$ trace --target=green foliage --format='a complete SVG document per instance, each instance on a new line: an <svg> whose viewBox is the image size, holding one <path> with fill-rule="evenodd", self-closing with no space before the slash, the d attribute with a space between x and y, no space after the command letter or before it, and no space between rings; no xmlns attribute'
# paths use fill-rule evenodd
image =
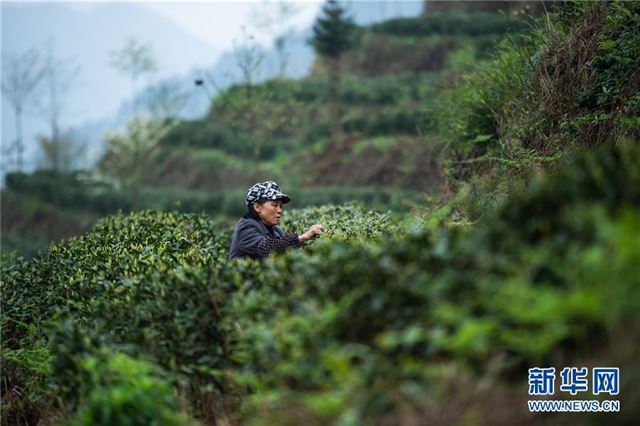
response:
<svg viewBox="0 0 640 426"><path fill-rule="evenodd" d="M548 17L543 27L524 33L500 44L494 59L480 65L455 89L444 93L433 113L434 119L440 126L439 133L446 142L450 176L465 179L481 171L494 170L518 171L555 162L567 147L588 146L636 138L638 134L638 80L637 76L638 40L637 27L639 12L636 2L594 2L569 5L561 9L561 13Z"/></svg>
<svg viewBox="0 0 640 426"><path fill-rule="evenodd" d="M345 77L341 82L341 101L346 105L396 105L413 101L426 101L435 94L436 77L431 73L403 73L399 74L369 78Z"/></svg>
<svg viewBox="0 0 640 426"><path fill-rule="evenodd" d="M50 248L49 252L28 262L21 259L3 266L2 295L7 306L2 313L2 341L10 354L25 353L44 339L49 339L53 356L52 379L58 392L69 404L78 400L87 379L80 360L94 354L101 346L108 345L135 354L142 353L165 368L194 380L203 377L221 387L220 370L231 362L227 339L219 325L227 292L251 277L253 267L247 269L248 276L237 275L244 267L235 270L226 268L231 229L220 230L216 224L202 215L181 215L174 213L141 212L129 216L117 215L101 220L89 234ZM325 238L374 238L391 226L386 216L366 212L360 208L349 206L294 213L287 223L287 229L300 232L314 214L319 214L331 228ZM358 230L368 230L362 236Z"/></svg>
<svg viewBox="0 0 640 426"><path fill-rule="evenodd" d="M107 149L99 164L100 169L118 180L125 189L125 193L129 196L129 201L134 208L138 206L138 198L143 175L148 172L148 168L152 165L156 155L159 142L170 130L176 124L170 119L151 119L140 116L136 116L129 121L125 132L115 132L106 136Z"/></svg>
<svg viewBox="0 0 640 426"><path fill-rule="evenodd" d="M292 232L320 219L329 231L313 245L259 262L248 260L226 263L230 229L222 230L204 216L144 212L102 220L88 235L52 247L48 253L29 262L19 260L3 269L2 340L8 351L33 351L43 339L51 344L53 389L67 401L80 401L82 413L119 415L139 405L138 413L148 413L155 399L162 414L167 388L148 379L151 371L128 358L99 362L102 347L151 360L202 393L225 394L236 389L249 389L251 395L245 399L248 418L264 418L269 423L284 424L302 410L309 417L329 422L350 420L367 424L408 404L423 404L442 384L437 372L444 359L483 375L490 364L500 372L521 372L531 365L550 364L562 347L585 353L593 339L606 337L621 327L638 323L636 293L640 261L637 234L640 229L640 157L637 147L624 145L568 161L558 175L534 178L520 196L506 201L473 226L427 224L403 229L394 224L391 217L352 206L332 206L286 213L284 227ZM131 374L110 373L115 366ZM92 391L83 390L83 383L93 383Z"/></svg>
<svg viewBox="0 0 640 426"><path fill-rule="evenodd" d="M610 112L614 107L613 102L621 96L623 91L628 85L630 79L637 79L635 74L640 66L640 36L636 30L640 24L640 5L634 2L616 2L611 5L611 10L605 24L597 54L590 62L590 67L596 74L596 83L583 97L585 106L601 107Z"/></svg>
<svg viewBox="0 0 640 426"><path fill-rule="evenodd" d="M348 105L386 105L413 100L425 100L433 95L435 80L434 75L429 73L405 73L392 75L380 76L365 79L347 75L342 78L340 90L341 102ZM323 103L327 101L327 94L328 82L326 78L318 77L312 77L301 80L290 80L280 79L268 81L254 88L256 92L264 91L270 93L270 102L284 102L292 99L303 104ZM224 107L226 97L240 96L243 86L235 85L224 91L214 102L214 109ZM194 127L198 123L202 126L203 122L193 122Z"/></svg>
<svg viewBox="0 0 640 426"><path fill-rule="evenodd" d="M640 66L640 36L636 30L640 24L640 5L635 2L614 2L610 6L595 56L587 64L595 76L593 84L577 96L577 105L588 112L577 117L572 124L579 128L590 126L601 127L609 125L614 127L613 132L625 137L637 137L640 133L640 96L638 89L640 82L637 71Z"/></svg>
<svg viewBox="0 0 640 426"><path fill-rule="evenodd" d="M334 58L340 57L346 51L354 44L354 37L356 28L352 18L347 15L345 10L336 0L328 0L322 7L321 15L316 20L313 27L313 35L310 42L319 55Z"/></svg>
<svg viewBox="0 0 640 426"><path fill-rule="evenodd" d="M500 141L505 137L502 120L506 110L517 96L521 95L527 84L527 74L532 67L541 33L533 32L527 35L521 35L519 40L508 39L500 43L496 57L490 61L481 63L470 73L465 76L462 84L451 90L443 92L432 112L433 122L437 124L440 135L446 140L447 156L452 162L450 170L458 174L470 167L467 161L476 159L488 153L487 161L501 154Z"/></svg>
<svg viewBox="0 0 640 426"><path fill-rule="evenodd" d="M502 34L508 31L520 31L528 27L529 23L525 18L508 19L507 16L496 13L478 12L474 13L457 13L437 14L412 18L399 18L372 25L371 30L377 33L400 36L429 36L438 34L443 35L459 35L478 36L490 34Z"/></svg>
<svg viewBox="0 0 640 426"><path fill-rule="evenodd" d="M344 118L342 125L345 132L364 133L371 136L395 134L411 134L415 135L424 133L431 125L430 121L424 111L400 109L401 110L384 110L376 114L363 116L350 117Z"/></svg>
<svg viewBox="0 0 640 426"><path fill-rule="evenodd" d="M112 182L100 178L93 173L84 171L66 172L58 172L39 170L29 174L18 172L6 174L6 189L36 197L51 204L83 210L87 209L103 214L107 214L119 208L125 210L130 209L130 204L126 196L115 191L115 186Z"/></svg>
<svg viewBox="0 0 640 426"><path fill-rule="evenodd" d="M11 321L3 330L3 342L9 347L18 347L25 338L32 341L40 336L30 333L33 325L42 334L45 323L74 312L84 313L80 318L90 322L94 331L102 331L116 340L133 342L139 339L148 339L147 344L157 358L168 364L176 360L197 359L202 356L214 359L218 351L216 347L203 347L184 335L189 333L182 324L189 318L194 319L199 316L201 321L208 321L207 334L211 343L216 341L215 313L213 309L203 312L192 309L189 300L195 293L206 292L205 288L191 285L190 274L223 264L225 255L217 256L226 250L226 240L214 233L215 225L203 216L144 212L134 216L114 216L100 221L94 228L94 232L60 245L52 246L48 253L27 263L21 262L2 276L9 277L3 284L3 297L7 304L2 318ZM165 336L177 342L183 340L184 352L169 351L159 336ZM160 317L165 323L160 330L152 330ZM145 314L138 316L133 306L138 306ZM178 291L183 296L164 290L168 288ZM155 271L153 275L146 276L149 267ZM155 294L155 288L160 293L150 300L149 294ZM115 298L118 303L109 303L111 297Z"/></svg>
<svg viewBox="0 0 640 426"><path fill-rule="evenodd" d="M473 228L419 230L373 245L352 242L315 245L307 256L294 252L277 260L274 271L267 271L262 285L240 288L228 300L235 315L225 318L231 328L242 331L240 345L234 352L243 364L235 379L257 390L249 405L260 414L308 412L311 417L341 421L355 415L364 425L412 400L401 390L411 388L424 400L434 379L429 366L451 358L483 373L487 365L498 363L500 370L524 371L527 366L551 363L557 349L565 345L587 351L592 339L623 324L638 324L637 300L630 301L638 284L639 240L624 234L640 227L639 159L637 148L623 147L619 150L597 152L573 162L560 175L533 180L523 196L510 200ZM285 279L269 279L283 274Z"/></svg>
<svg viewBox="0 0 640 426"><path fill-rule="evenodd" d="M32 400L43 396L47 380L53 396L78 409L77 424L183 424L169 382L193 393L192 407L204 411L199 399L244 394L244 421L265 424L373 424L385 420L401 422L406 414L452 396L448 379L470 374L472 378L524 377L530 365L552 365L593 352L593 342L608 342L619 332L640 329L637 290L640 285L640 151L632 144L561 157L567 146L633 138L637 123L637 5L617 2L576 7L573 18L558 16L548 26L502 43L495 58L479 66L463 83L438 101L442 107L433 120L448 143L450 170L463 179L475 173L477 164L528 172L532 165L554 163L557 174L543 173L525 183L509 182L510 199L477 190L432 208L427 216L398 225L396 216L368 211L356 205L332 205L285 212L283 226L287 232L298 232L319 221L328 231L309 246L261 261L226 261L231 229L203 215L149 212L113 216L99 222L90 234L57 245L30 261L13 257L2 257L1 311L3 386L28 387ZM355 105L389 106L430 99L431 76L410 75L359 81L355 78L343 82L342 101ZM139 194L141 206L241 215L243 190L213 192L145 189ZM10 175L6 183L12 191L41 191L57 203L90 205L101 185L76 175ZM362 201L367 207L382 205L405 211L407 193L371 188L305 188L292 193L296 206ZM378 134L412 128L424 116L388 107L368 114L367 120L351 111L343 117L346 130ZM254 88L265 91L265 110L276 103L325 102L327 81L315 78L301 83L279 80ZM226 125L190 122L162 141L169 147L214 143L216 150L232 143ZM379 31L436 31L436 27L487 34L500 31L497 19L452 25L453 20L427 25L418 20ZM268 130L280 138L305 126L294 120L285 127ZM313 140L325 137L321 113L314 106L299 113L317 112L311 120L320 122ZM464 202L482 211L470 218L460 213ZM245 86L227 90L223 96L241 96ZM461 412L454 420L468 421L469 412ZM196 153L218 159L211 150Z"/></svg>
<svg viewBox="0 0 640 426"><path fill-rule="evenodd" d="M319 207L293 210L284 214L283 227L299 230L305 230L315 223L320 223L324 225L326 231L322 234L321 239L340 240L369 240L400 231L394 223L389 213L385 214L365 210L362 206L355 204L331 205L326 204Z"/></svg>
<svg viewBox="0 0 640 426"><path fill-rule="evenodd" d="M232 130L225 126L214 123L208 120L195 120L193 121L182 121L160 139L159 144L164 146L177 147L211 148L222 149L232 154L243 154L246 152L241 151L243 145L237 143L237 139Z"/></svg>
<svg viewBox="0 0 640 426"><path fill-rule="evenodd" d="M81 367L88 380L83 385L83 398L75 419L69 422L69 426L94 425L129 425L133 426L160 425L186 425L193 424L184 415L177 411L178 406L171 387L167 381L161 378L156 368L151 364L141 360L134 359L122 353L113 352L105 348L93 356L84 357L81 361Z"/></svg>

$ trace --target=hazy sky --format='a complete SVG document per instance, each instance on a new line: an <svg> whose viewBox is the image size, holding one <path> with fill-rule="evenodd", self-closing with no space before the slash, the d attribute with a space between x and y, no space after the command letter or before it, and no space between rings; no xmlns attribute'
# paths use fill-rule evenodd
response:
<svg viewBox="0 0 640 426"><path fill-rule="evenodd" d="M195 37L221 50L232 49L232 41L240 36L242 25L250 29L255 27L256 21L256 16L263 17L276 13L277 5L283 2L276 0L237 0L233 1L225 0L175 1L158 1L126 0L131 3L135 2L169 19L178 26ZM323 1L319 0L295 0L286 2L291 5L295 11L288 27L301 30L309 27L316 16ZM88 9L98 6L99 0L86 0L79 2L64 2L68 5L78 9ZM261 32L258 41L267 44L271 41L269 32ZM49 0L49 2L63 2L58 0ZM19 2L29 2L29 0L23 0Z"/></svg>

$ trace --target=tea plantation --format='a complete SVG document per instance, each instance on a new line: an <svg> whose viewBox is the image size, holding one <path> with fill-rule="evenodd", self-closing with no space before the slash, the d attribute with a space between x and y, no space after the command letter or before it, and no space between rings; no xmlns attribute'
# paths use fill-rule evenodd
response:
<svg viewBox="0 0 640 426"><path fill-rule="evenodd" d="M522 195L503 202L477 223L464 225L428 217L402 222L395 216L368 211L355 205L331 206L287 212L285 229L302 231L311 221L323 221L330 231L311 245L264 261L227 261L230 230L204 215L147 211L104 218L87 234L59 244L30 261L2 259L3 424L31 423L52 412L64 424L188 424L194 417L205 423L224 421L248 424L298 424L303 417L314 424L369 424L384 419L395 422L437 414L439 398L448 398L450 377L493 377L495 381L523 380L529 367L577 359L595 342L607 342L622 330L639 330L637 294L640 283L640 152L637 147L623 145L566 160L559 172L533 177ZM638 390L622 387L623 398L638 398ZM458 419L467 415L461 404Z"/></svg>

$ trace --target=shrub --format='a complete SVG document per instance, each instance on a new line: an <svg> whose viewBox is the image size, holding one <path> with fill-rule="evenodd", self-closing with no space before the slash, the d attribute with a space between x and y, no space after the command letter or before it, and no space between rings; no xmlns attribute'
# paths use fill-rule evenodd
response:
<svg viewBox="0 0 640 426"><path fill-rule="evenodd" d="M317 223L323 224L326 230L322 237L323 239L338 240L363 240L368 241L372 239L398 232L399 228L394 224L390 215L366 210L357 204L329 205L325 204L319 207L293 210L284 214L282 226L302 231Z"/></svg>
<svg viewBox="0 0 640 426"><path fill-rule="evenodd" d="M393 211L400 212L406 210L408 202L414 201L419 198L419 194L411 191L406 191L395 189L388 189L370 186L366 187L352 187L348 188L333 186L317 187L294 189L291 193L295 200L296 206L304 207L311 206L321 206L329 204L337 205L351 203L360 204L372 209L383 210L389 209Z"/></svg>
<svg viewBox="0 0 640 426"><path fill-rule="evenodd" d="M425 36L437 34L446 35L462 35L477 36L491 34L502 34L508 31L518 31L528 27L526 18L510 19L497 13L489 13L477 12L475 13L463 13L441 14L412 18L401 18L388 20L378 24L374 24L371 28L373 32L401 36Z"/></svg>
<svg viewBox="0 0 640 426"><path fill-rule="evenodd" d="M69 422L69 426L96 425L117 425L145 426L153 424L170 426L194 424L177 410L178 406L169 383L162 379L154 366L144 361L134 359L122 353L114 353L106 348L93 355L80 360L81 367L88 380L83 385L83 398L75 419Z"/></svg>
<svg viewBox="0 0 640 426"><path fill-rule="evenodd" d="M216 148L221 149L233 154L248 154L242 151L244 144L238 142L238 138L231 129L223 125L212 122L206 119L201 120L189 121L182 121L160 140L160 145L172 147Z"/></svg>
<svg viewBox="0 0 640 426"><path fill-rule="evenodd" d="M456 360L479 372L500 358L500 371L524 371L528 365L549 364L559 347L588 348L591 340L626 323L637 324L637 302L629 300L639 282L640 247L633 236L640 227L640 207L638 149L623 146L620 150L600 151L577 160L557 176L534 180L523 197L511 199L473 228L421 230L374 245L360 244L356 241L315 245L309 254L291 253L277 259L272 269L264 273L263 285L239 288L228 301L233 317L226 316L227 327L243 330L236 353L243 365L234 376L241 383L250 385L257 394L247 403L263 415L276 415L274 423L285 422L301 411L314 418L342 421L355 416L364 423L372 422L402 405L416 403L404 392L410 387L421 401L427 398L439 360ZM283 272L287 279L270 280Z"/></svg>
<svg viewBox="0 0 640 426"><path fill-rule="evenodd" d="M639 22L640 11L635 2L571 3L560 14L551 16L544 26L501 43L494 59L477 67L458 88L444 93L433 113L441 135L447 142L449 171L454 178L465 179L481 171L496 170L509 171L527 169L555 162L567 147L577 148L635 138L638 134L638 102L637 53L638 39L637 32L627 30Z"/></svg>
<svg viewBox="0 0 640 426"><path fill-rule="evenodd" d="M119 193L111 182L101 179L94 174L86 171L60 172L38 170L31 174L17 172L7 174L6 179L7 188L16 192L37 197L42 200L59 206L63 206L80 210L92 210L104 214L109 213L119 208L125 210L130 209L130 203L125 194Z"/></svg>
<svg viewBox="0 0 640 426"><path fill-rule="evenodd" d="M102 347L149 358L171 372L195 380L192 385L223 393L249 388L248 408L279 416L252 416L282 425L302 411L313 420L374 422L409 405L422 404L441 388L437 373L444 360L483 375L490 364L499 372L525 372L530 365L550 365L559 350L588 350L590 342L638 321L636 290L639 283L640 248L636 237L640 231L640 154L635 146L623 145L570 160L557 175L534 178L521 196L508 200L472 227L417 226L398 231L387 216L366 212L353 206L324 208L290 214L286 228L302 228L315 218L324 216L331 231L311 246L263 261L243 260L226 263L227 240L206 217L145 212L105 219L87 236L53 247L47 255L3 269L2 291L7 307L1 314L3 341L8 349L32 348L40 339L51 340L54 384L73 395L81 394L87 366L79 360L96 356ZM98 400L105 407L110 405L109 393L100 392ZM57 323L54 334L42 328L48 321ZM145 394L140 394L142 407L147 407Z"/></svg>
<svg viewBox="0 0 640 426"><path fill-rule="evenodd" d="M422 110L413 110L401 109L399 110L383 110L374 114L345 117L342 121L342 127L345 132L354 133L363 133L369 136L404 134L416 135L421 134L431 128L431 121ZM329 137L329 124L323 121L316 124L307 130L304 139L309 142Z"/></svg>
<svg viewBox="0 0 640 426"><path fill-rule="evenodd" d="M6 306L1 315L2 339L5 347L17 351L50 339L54 357L52 379L59 393L68 401L75 401L82 393L82 383L87 380L77 359L92 355L103 345L127 350L132 354L143 354L166 369L185 375L191 384L201 380L223 387L219 371L234 362L230 355L229 343L218 323L229 290L252 280L254 268L226 269L231 229L220 230L216 224L202 215L150 212L140 212L129 216L117 215L101 220L89 234L52 247L47 253L27 262L21 259L3 265L2 293ZM352 207L328 207L323 210L294 213L286 225L289 229L302 231L312 216L319 214L331 228L328 236L345 238L365 237L353 229L368 227L367 238L374 238L390 225L387 217Z"/></svg>

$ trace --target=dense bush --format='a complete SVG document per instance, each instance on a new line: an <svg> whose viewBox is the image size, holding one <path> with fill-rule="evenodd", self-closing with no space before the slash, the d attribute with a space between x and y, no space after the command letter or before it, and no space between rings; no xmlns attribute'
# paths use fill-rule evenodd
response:
<svg viewBox="0 0 640 426"><path fill-rule="evenodd" d="M173 426L194 424L180 413L170 384L161 378L153 365L130 357L122 353L115 353L103 348L95 354L78 360L87 379L83 384L82 401L75 418L69 422L69 426L94 426L127 425L136 426L159 425Z"/></svg>
<svg viewBox="0 0 640 426"><path fill-rule="evenodd" d="M494 59L475 68L457 89L443 93L432 113L448 149L449 169L455 178L467 178L478 170L501 169L526 169L554 162L567 147L590 146L637 138L639 109L637 100L640 86L637 73L638 63L638 32L630 30L640 22L640 10L636 2L570 3L561 14L551 16L543 27L522 34L501 44Z"/></svg>
<svg viewBox="0 0 640 426"><path fill-rule="evenodd" d="M3 342L9 347L17 347L24 338L35 339L39 336L31 336L32 325L36 325L39 333L44 331L43 325L54 317L76 311L89 312L114 309L103 317L108 324L100 324L97 316L86 316L94 330L103 329L116 336L133 341L144 336L146 327L154 323L157 315L167 319L171 318L176 329L164 331L174 336L176 344L182 338L179 324L184 321L184 316L204 314L189 309L189 293L201 291L196 287L184 291L180 297L174 293L166 294L162 291L152 299L147 296L166 284L176 289L183 287L187 276L194 270L202 267L213 268L223 262L227 239L215 233L216 225L203 216L143 212L132 216L117 215L100 221L91 233L59 245L52 246L48 253L34 259L29 263L18 263L16 270L4 271L3 296L7 305L2 319L10 318L14 323L3 327ZM185 342L185 353L168 353L161 342L152 343L151 339L148 343L158 358L168 361L175 356L196 359L194 342ZM101 305L116 295L122 298L117 305ZM141 315L132 322L131 315L137 315L131 306L139 306ZM216 333L215 320L211 319L207 333ZM208 349L205 356L215 357L216 350ZM175 309L164 309L166 303L175 304ZM151 270L155 271L153 275L145 275ZM48 285L52 281L59 284L54 286ZM139 322L139 328L132 327Z"/></svg>
<svg viewBox="0 0 640 426"><path fill-rule="evenodd" d="M573 122L579 131L588 131L593 128L607 130L615 137L639 138L640 134L640 77L637 72L640 67L640 34L635 30L640 24L640 5L636 2L617 2L610 5L594 57L586 64L595 77L594 82L578 94L576 102L583 111Z"/></svg>
<svg viewBox="0 0 640 426"><path fill-rule="evenodd" d="M364 133L370 136L386 135L393 134L411 134L415 135L424 133L430 126L429 120L424 111L418 110L409 110L403 109L401 110L382 111L372 115L362 116L358 116L351 118L345 118L342 123L343 129L347 132L353 132Z"/></svg>
<svg viewBox="0 0 640 426"><path fill-rule="evenodd" d="M333 204L358 203L373 209L384 210L389 209L393 211L400 212L405 211L408 204L418 199L420 195L419 193L397 189L389 189L371 186L365 187L349 187L330 186L326 187L318 187L302 188L291 191L291 195L295 197L296 206L304 207L309 206L320 206L328 204Z"/></svg>
<svg viewBox="0 0 640 426"><path fill-rule="evenodd" d="M203 376L218 386L222 386L220 369L233 362L228 349L228 341L218 325L227 293L233 286L249 284L258 268L248 265L235 269L226 267L231 229L223 229L202 215L182 215L174 213L140 212L129 216L117 215L100 221L89 234L52 247L49 252L28 262L20 259L2 263L2 292L5 305L1 320L3 345L9 351L30 350L49 338L54 359L51 373L58 393L69 403L79 400L85 380L81 359L92 356L105 344L134 354L143 354L167 369L195 380ZM325 238L375 238L392 226L385 215L367 213L359 207L329 207L320 210L302 211L292 214L286 225L291 232L302 232L313 217L325 220L330 229Z"/></svg>
<svg viewBox="0 0 640 426"><path fill-rule="evenodd" d="M7 189L37 197L42 200L56 205L83 210L89 209L104 214L110 213L116 209L128 210L130 206L129 198L124 194L117 192L113 183L99 178L92 173L83 171L69 172L58 172L38 170L31 174L27 174L19 172L10 173L6 175L6 183Z"/></svg>
<svg viewBox="0 0 640 426"><path fill-rule="evenodd" d="M559 346L584 347L591 339L638 320L635 290L640 283L638 233L640 229L640 157L637 148L624 146L570 161L558 176L534 179L522 196L510 200L473 227L398 229L388 217L351 206L288 212L286 229L301 229L320 218L330 230L321 240L302 251L290 252L266 262L243 261L225 262L230 230L223 232L204 216L144 212L105 219L88 235L51 248L50 252L29 262L3 263L2 291L5 303L1 323L5 350L37 350L43 339L50 340L53 359L51 373L56 392L70 402L81 399L86 367L82 360L97 356L104 345L134 356L145 356L205 392L227 393L248 385L254 396L245 400L253 411L276 407L284 418L302 410L315 418L370 421L398 409L398 404L414 404L429 398L428 383L434 383L439 360L450 359L479 371L489 364L503 372L551 362Z"/></svg>
<svg viewBox="0 0 640 426"><path fill-rule="evenodd" d="M430 73L417 73L405 72L394 75L380 76L365 79L347 75L342 79L340 91L342 102L347 105L382 105L395 104L408 100L421 100L428 99L434 92L433 84L434 76ZM268 93L268 101L273 103L282 102L301 102L307 105L317 103L325 103L328 99L328 82L326 78L318 77L314 77L302 80L271 80L254 87L255 96L267 96L263 93ZM213 111L224 107L227 103L232 102L228 98L242 97L244 88L240 86L233 86L224 92L218 101L217 97L213 107ZM193 122L193 126L202 122Z"/></svg>
<svg viewBox="0 0 640 426"><path fill-rule="evenodd" d="M234 154L245 154L241 151L244 144L238 143L238 138L230 128L204 119L205 120L186 121L182 121L163 137L160 141L160 145L175 147L216 148Z"/></svg>
<svg viewBox="0 0 640 426"><path fill-rule="evenodd" d="M420 110L409 110L405 109L395 110L383 110L373 114L365 115L348 116L342 119L342 127L345 132L352 133L361 133L371 136L406 134L413 135L419 135L424 133L432 128L431 121L424 111ZM330 135L330 127L328 121L321 121L308 128L304 136L305 141L312 142L326 138Z"/></svg>
<svg viewBox="0 0 640 426"><path fill-rule="evenodd" d="M316 245L309 255L293 253L277 260L274 271L285 271L286 280L270 280L267 272L262 286L239 288L230 298L232 317L227 317L228 326L244 331L236 354L244 364L236 379L258 390L252 407L275 419L272 423L291 421L301 411L314 418L344 421L355 416L366 424L406 404L413 407L428 398L430 385L438 379L438 360L460 360L476 371L489 367L522 372L530 365L550 365L559 347L587 348L592 339L625 325L638 324L637 301L632 298L640 281L639 210L640 156L638 150L624 148L619 151L598 152L567 166L567 171L555 177L534 180L522 197L510 200L474 228L413 232L399 239L371 246L354 243Z"/></svg>
<svg viewBox="0 0 640 426"><path fill-rule="evenodd" d="M300 209L287 212L283 218L283 227L291 226L300 231L305 230L315 223L322 223L326 229L321 239L340 240L364 240L368 241L384 235L388 235L400 231L390 215L366 210L356 204L331 205L325 204L320 207Z"/></svg>
<svg viewBox="0 0 640 426"><path fill-rule="evenodd" d="M374 32L392 35L411 36L425 36L437 34L444 35L462 35L477 36L491 34L502 34L508 31L518 31L528 27L528 21L523 18L509 19L505 16L497 13L487 13L480 12L476 13L439 14L414 18L404 18L388 20L378 24L374 24L371 28Z"/></svg>

